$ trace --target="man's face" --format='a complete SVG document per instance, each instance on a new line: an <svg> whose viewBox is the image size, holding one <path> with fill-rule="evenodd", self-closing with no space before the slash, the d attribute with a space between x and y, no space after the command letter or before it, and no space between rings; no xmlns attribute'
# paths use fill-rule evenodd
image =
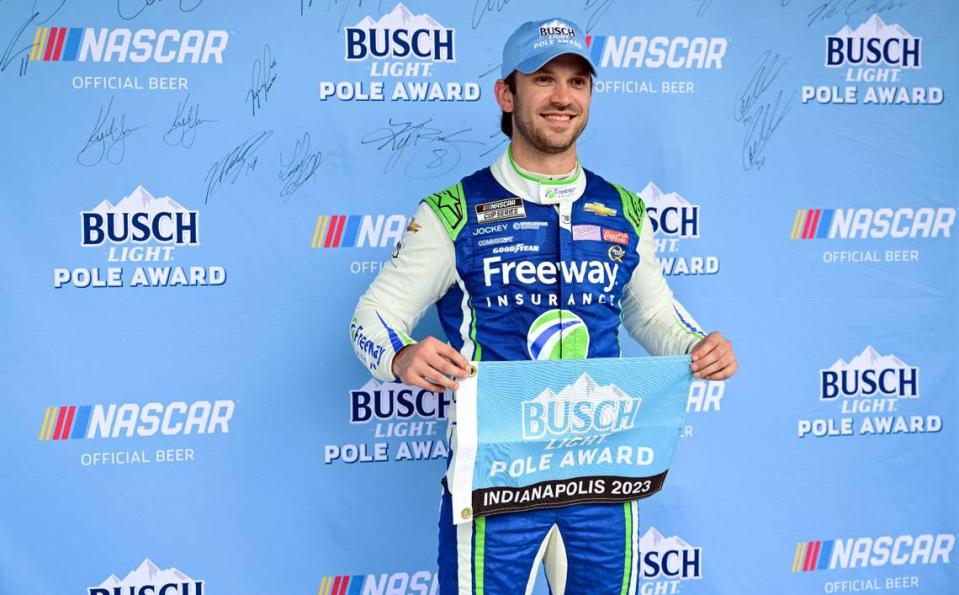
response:
<svg viewBox="0 0 959 595"><path fill-rule="evenodd" d="M587 63L577 56L565 54L557 57L532 74L528 75L516 71L516 92L513 98L513 114L514 132L523 136L532 147L544 153L561 153L569 149L580 135L587 124L591 97L591 79Z"/></svg>

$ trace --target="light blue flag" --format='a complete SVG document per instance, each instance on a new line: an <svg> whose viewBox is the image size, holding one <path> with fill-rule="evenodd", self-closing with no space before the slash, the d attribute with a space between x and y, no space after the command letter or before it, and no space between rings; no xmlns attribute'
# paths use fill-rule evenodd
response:
<svg viewBox="0 0 959 595"><path fill-rule="evenodd" d="M650 496L662 488L683 424L691 377L689 356L545 361L477 362L475 375L462 381L456 396L451 421L454 458L447 474L458 524L477 516L589 502L622 502Z"/></svg>

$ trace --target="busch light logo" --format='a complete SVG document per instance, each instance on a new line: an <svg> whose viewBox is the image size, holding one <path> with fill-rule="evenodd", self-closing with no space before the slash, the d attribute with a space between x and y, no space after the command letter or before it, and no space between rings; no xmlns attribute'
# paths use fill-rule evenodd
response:
<svg viewBox="0 0 959 595"><path fill-rule="evenodd" d="M227 282L227 271L222 265L187 265L184 258L175 258L176 248L195 248L200 244L198 211L187 209L168 196L156 197L139 184L129 196L125 196L115 205L108 200L102 200L94 209L80 213L81 247L107 247L96 254L105 255L108 266L67 266L53 268L54 288L74 287L79 288L166 287L222 286Z"/></svg>
<svg viewBox="0 0 959 595"><path fill-rule="evenodd" d="M204 595L204 581L191 578L179 570L173 567L163 570L146 558L139 567L129 573L121 580L116 575L112 575L103 581L100 585L88 588L88 595Z"/></svg>
<svg viewBox="0 0 959 595"><path fill-rule="evenodd" d="M527 338L530 357L535 360L566 359L584 359L588 356L589 342L589 330L581 318L569 310L554 309L548 311L541 315L531 324Z"/></svg>
<svg viewBox="0 0 959 595"><path fill-rule="evenodd" d="M405 420L415 417L430 420L446 420L447 411L452 402L446 392L441 393L397 383L379 383L372 379L360 389L350 391L350 424L364 424L373 421L394 420Z"/></svg>
<svg viewBox="0 0 959 595"><path fill-rule="evenodd" d="M691 203L677 192L664 192L654 183L650 182L638 195L646 205L646 214L654 231L658 255L663 274L667 276L692 275L716 275L720 269L720 258L716 255L690 255L681 249L686 240L697 240L700 236L700 206Z"/></svg>
<svg viewBox="0 0 959 595"><path fill-rule="evenodd" d="M574 29L568 26L568 24L558 20L555 20L544 24L539 27L539 36L561 36L572 37L576 35L576 33Z"/></svg>
<svg viewBox="0 0 959 595"><path fill-rule="evenodd" d="M382 383L371 378L364 386L349 392L349 424L370 425L362 430L364 437L373 437L373 441L359 442L331 443L324 446L324 464L344 463L348 464L377 462L446 459L450 451L442 433L452 401L449 394L445 392L439 393L399 383Z"/></svg>
<svg viewBox="0 0 959 595"><path fill-rule="evenodd" d="M392 11L375 20L368 16L344 31L344 61L353 64L368 64L369 80L324 80L319 83L319 98L323 101L333 100L365 102L394 101L398 102L477 101L481 96L479 82L462 80L439 80L435 67L439 64L448 64L456 62L455 29L443 26L427 14L414 14L400 2Z"/></svg>
<svg viewBox="0 0 959 595"><path fill-rule="evenodd" d="M851 66L873 66L895 68L921 68L921 38L913 36L898 24L886 25L878 14L873 14L867 21L853 30L847 25L834 35L826 37L826 51L825 66L832 68Z"/></svg>
<svg viewBox="0 0 959 595"><path fill-rule="evenodd" d="M792 573L824 570L868 568L878 568L888 566L950 564L950 552L954 549L956 535L949 533L912 535L904 534L896 536L864 537L827 540L803 541L799 542L794 552ZM880 590L876 580L876 587L855 590Z"/></svg>
<svg viewBox="0 0 959 595"><path fill-rule="evenodd" d="M654 527L650 527L638 542L641 555L640 571L643 579L649 581L675 581L702 578L702 548L692 546L677 536L665 537ZM676 586L672 589L649 589L654 585L646 584L639 591L644 595L658 593L677 593Z"/></svg>
<svg viewBox="0 0 959 595"><path fill-rule="evenodd" d="M665 236L683 238L699 238L699 206L690 204L685 198L675 192L664 193L651 181L639 194L646 204L646 212L649 217L655 233L659 236Z"/></svg>
<svg viewBox="0 0 959 595"><path fill-rule="evenodd" d="M871 346L867 346L864 351L847 363L841 357L829 369L821 371L821 381L820 400L830 401L840 397L870 397L919 398L919 369L908 365L894 355L881 355Z"/></svg>
<svg viewBox="0 0 959 595"><path fill-rule="evenodd" d="M932 413L908 414L901 409L914 407L919 399L919 368L908 364L894 355L881 355L873 346L869 346L848 362L840 358L829 367L819 371L819 401L833 405L838 410L839 416L799 419L797 429L797 437L881 436L886 435L937 433L942 430L943 422L940 416Z"/></svg>
<svg viewBox="0 0 959 595"><path fill-rule="evenodd" d="M199 246L199 212L194 210L188 210L169 197L154 198L143 186L138 185L132 193L114 205L105 199L91 211L81 212L81 245L85 247L99 246L107 242L114 244L134 243L139 244L151 242L181 246Z"/></svg>
<svg viewBox="0 0 959 595"><path fill-rule="evenodd" d="M524 440L540 440L548 437L568 438L585 434L599 435L631 430L634 426L643 399L631 397L614 384L600 386L585 372L572 384L565 387L557 394L548 388L531 400L522 402L522 432Z"/></svg>
<svg viewBox="0 0 959 595"><path fill-rule="evenodd" d="M445 27L426 14L415 15L400 2L393 10L376 21L368 16L355 25L345 29L345 60L350 61L362 61L372 58L380 60L387 59L406 59L411 58L436 62L455 62L455 29Z"/></svg>
<svg viewBox="0 0 959 595"><path fill-rule="evenodd" d="M836 33L825 37L824 67L841 77L844 85L815 83L802 85L800 97L803 104L826 104L837 105L852 104L875 105L941 105L945 99L941 86L906 85L909 73L922 68L922 38L912 35L898 24L887 25L878 14L873 14L868 20L854 29L847 25Z"/></svg>

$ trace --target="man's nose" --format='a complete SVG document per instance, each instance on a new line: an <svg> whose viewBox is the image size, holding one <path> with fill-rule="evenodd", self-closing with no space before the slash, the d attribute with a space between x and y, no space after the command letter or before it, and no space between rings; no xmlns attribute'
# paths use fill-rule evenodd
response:
<svg viewBox="0 0 959 595"><path fill-rule="evenodd" d="M571 103L570 98L570 89L568 84L564 82L558 82L554 85L550 95L550 99L553 103L558 105L567 106Z"/></svg>

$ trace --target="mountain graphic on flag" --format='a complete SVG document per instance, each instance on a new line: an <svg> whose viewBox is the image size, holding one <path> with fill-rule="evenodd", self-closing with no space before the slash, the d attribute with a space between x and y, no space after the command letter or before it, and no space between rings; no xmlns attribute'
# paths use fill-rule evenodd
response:
<svg viewBox="0 0 959 595"><path fill-rule="evenodd" d="M607 401L633 401L634 399L614 384L600 386L588 373L583 373L575 382L563 388L556 394L549 387L536 396L532 401L542 402L563 401L574 401L587 400L595 402Z"/></svg>

